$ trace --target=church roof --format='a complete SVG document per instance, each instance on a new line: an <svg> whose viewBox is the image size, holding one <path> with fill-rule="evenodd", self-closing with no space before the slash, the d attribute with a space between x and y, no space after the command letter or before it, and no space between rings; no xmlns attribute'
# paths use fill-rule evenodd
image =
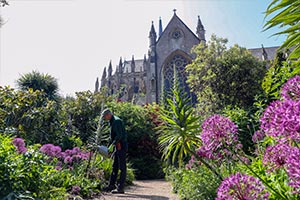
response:
<svg viewBox="0 0 300 200"><path fill-rule="evenodd" d="M141 69L143 72L143 67L144 59L137 59L139 60L134 60L135 64L135 72L141 72ZM130 61L125 60L124 63L124 68L123 72L125 73L129 72L127 73L131 73L131 61L132 63L131 59Z"/></svg>
<svg viewBox="0 0 300 200"><path fill-rule="evenodd" d="M264 47L266 53L269 61L270 60L271 60L275 58L277 50L279 47L280 46L277 46L273 47ZM252 54L254 56L261 60L262 60L263 50L263 48L251 48L253 49L248 49Z"/></svg>
<svg viewBox="0 0 300 200"><path fill-rule="evenodd" d="M198 37L197 37L193 31L191 31L189 27L179 18L175 12L174 13L174 14L172 18L169 22L165 29L164 29L162 33L159 37L157 41L158 43L161 37L162 39L162 36L166 33L169 28L178 22L184 26L192 35L200 41Z"/></svg>

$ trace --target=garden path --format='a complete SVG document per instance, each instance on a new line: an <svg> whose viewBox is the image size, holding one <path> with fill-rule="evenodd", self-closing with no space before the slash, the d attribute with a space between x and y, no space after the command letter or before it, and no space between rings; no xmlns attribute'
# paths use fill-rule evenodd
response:
<svg viewBox="0 0 300 200"><path fill-rule="evenodd" d="M134 181L134 185L129 187L125 189L125 194L118 194L104 193L104 195L94 200L179 200L179 197L175 194L172 193L172 188L170 183L164 180L140 180L138 181Z"/></svg>

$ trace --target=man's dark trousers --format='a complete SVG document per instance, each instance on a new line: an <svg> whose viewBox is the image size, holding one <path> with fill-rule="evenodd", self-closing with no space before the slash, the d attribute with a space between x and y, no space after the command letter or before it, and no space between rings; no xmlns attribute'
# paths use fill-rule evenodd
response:
<svg viewBox="0 0 300 200"><path fill-rule="evenodd" d="M125 183L126 177L126 153L125 149L122 148L121 150L116 150L114 154L114 159L112 172L109 183L110 186L114 186L116 182L118 176L118 172L119 170L121 171L120 176L119 184L118 186L118 190L124 190Z"/></svg>

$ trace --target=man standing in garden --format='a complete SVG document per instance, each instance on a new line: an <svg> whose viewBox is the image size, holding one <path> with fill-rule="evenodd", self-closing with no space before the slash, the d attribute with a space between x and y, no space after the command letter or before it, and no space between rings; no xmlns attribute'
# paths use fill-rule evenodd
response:
<svg viewBox="0 0 300 200"><path fill-rule="evenodd" d="M122 121L119 117L113 115L111 111L109 109L105 109L102 113L101 115L102 117L105 121L109 121L110 127L110 145L108 149L110 154L112 152L114 161L113 160L112 172L110 177L109 184L104 190L108 192L112 191L112 193L118 194L122 194L124 193L124 189L126 177L126 154L128 147L127 140L127 136L126 134L124 125ZM118 185L116 186L116 182L118 175L118 171L120 170L121 171Z"/></svg>

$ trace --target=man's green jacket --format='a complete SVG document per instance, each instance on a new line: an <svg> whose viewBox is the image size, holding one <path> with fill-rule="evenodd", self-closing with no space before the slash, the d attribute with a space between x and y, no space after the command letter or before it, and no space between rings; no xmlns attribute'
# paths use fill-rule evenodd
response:
<svg viewBox="0 0 300 200"><path fill-rule="evenodd" d="M125 127L122 120L118 117L113 115L110 121L109 120L110 126L110 143L115 145L120 142L121 144L121 148L125 150L127 150L128 146L127 141L127 135L125 129Z"/></svg>

